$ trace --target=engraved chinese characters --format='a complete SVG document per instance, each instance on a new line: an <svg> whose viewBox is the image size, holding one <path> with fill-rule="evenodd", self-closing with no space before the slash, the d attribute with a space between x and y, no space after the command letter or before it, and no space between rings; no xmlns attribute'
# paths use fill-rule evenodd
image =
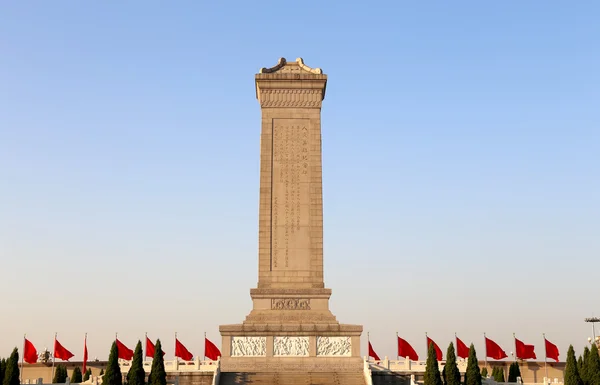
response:
<svg viewBox="0 0 600 385"><path fill-rule="evenodd" d="M310 270L310 262L309 205L308 197L310 181L310 147L309 122L305 119L274 119L273 126L272 203L272 253L271 270L280 270L290 269L297 270Z"/></svg>
<svg viewBox="0 0 600 385"><path fill-rule="evenodd" d="M266 356L266 337L231 337L231 356Z"/></svg>
<svg viewBox="0 0 600 385"><path fill-rule="evenodd" d="M291 337L285 336L283 337L274 337L274 356L309 356L309 337Z"/></svg>
<svg viewBox="0 0 600 385"><path fill-rule="evenodd" d="M285 298L286 299L272 299L271 310L310 310L310 299Z"/></svg>
<svg viewBox="0 0 600 385"><path fill-rule="evenodd" d="M351 337L317 337L317 356L351 356Z"/></svg>

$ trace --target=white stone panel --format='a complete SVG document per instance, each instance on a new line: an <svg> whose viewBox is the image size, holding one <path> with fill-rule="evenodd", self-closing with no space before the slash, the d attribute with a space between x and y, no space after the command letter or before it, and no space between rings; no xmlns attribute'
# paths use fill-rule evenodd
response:
<svg viewBox="0 0 600 385"><path fill-rule="evenodd" d="M351 356L352 349L351 348L351 337L317 337L317 356L335 356L337 357L342 356Z"/></svg>
<svg viewBox="0 0 600 385"><path fill-rule="evenodd" d="M309 356L309 337L294 337L285 336L281 337L274 337L274 356Z"/></svg>
<svg viewBox="0 0 600 385"><path fill-rule="evenodd" d="M231 337L231 356L239 357L260 356L266 356L266 337Z"/></svg>

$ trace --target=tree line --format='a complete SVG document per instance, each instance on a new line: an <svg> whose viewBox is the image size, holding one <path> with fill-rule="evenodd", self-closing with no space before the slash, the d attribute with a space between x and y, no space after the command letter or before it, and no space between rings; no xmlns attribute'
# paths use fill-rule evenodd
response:
<svg viewBox="0 0 600 385"><path fill-rule="evenodd" d="M424 385L482 385L482 379L488 376L487 367L480 371L474 345L470 345L466 371L462 380L458 367L453 342L448 346L446 364L440 374L435 348L433 343L429 345L424 378ZM592 343L590 348L585 347L582 355L576 360L573 345L569 347L564 375L564 385L600 385L600 358L598 347ZM521 374L518 362L512 362L509 368L508 381L505 381L504 369L496 366L492 370L491 377L495 382L509 382L516 383Z"/></svg>
<svg viewBox="0 0 600 385"><path fill-rule="evenodd" d="M137 342L131 366L124 380L118 361L118 349L115 341L112 344L108 361L106 371L102 370L99 375L103 377L103 385L166 385L166 373L164 365L164 359L160 341L158 339L155 345L155 352L150 372L146 383L146 374L143 366L142 347L141 341ZM19 354L15 347L9 358L0 360L0 385L20 385ZM75 367L71 375L70 383L80 383L89 380L92 370L88 368L83 374L80 367ZM59 364L55 368L53 383L65 383L68 377L67 370L65 365Z"/></svg>

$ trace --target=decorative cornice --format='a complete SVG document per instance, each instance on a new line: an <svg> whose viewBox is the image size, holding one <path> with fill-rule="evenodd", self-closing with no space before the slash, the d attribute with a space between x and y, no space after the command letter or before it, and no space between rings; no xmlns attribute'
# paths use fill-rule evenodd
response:
<svg viewBox="0 0 600 385"><path fill-rule="evenodd" d="M322 74L322 70L319 68L314 68L314 69L304 64L303 59L301 58L297 58L296 61L300 67L301 68L305 71L315 74Z"/></svg>
<svg viewBox="0 0 600 385"><path fill-rule="evenodd" d="M259 91L259 100L262 108L279 108L292 107L315 108L322 108L323 91L320 89L265 89Z"/></svg>
<svg viewBox="0 0 600 385"><path fill-rule="evenodd" d="M278 62L275 66L268 68L263 67L263 68L260 69L259 73L272 73L277 71L285 66L287 62L285 58L281 57L278 61Z"/></svg>

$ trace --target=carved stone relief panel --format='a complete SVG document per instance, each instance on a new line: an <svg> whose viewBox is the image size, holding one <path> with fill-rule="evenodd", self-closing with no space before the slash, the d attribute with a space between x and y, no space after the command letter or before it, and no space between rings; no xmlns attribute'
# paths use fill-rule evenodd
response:
<svg viewBox="0 0 600 385"><path fill-rule="evenodd" d="M274 337L274 356L309 356L309 337L294 337L284 336L282 337Z"/></svg>
<svg viewBox="0 0 600 385"><path fill-rule="evenodd" d="M351 337L317 337L317 356L351 356Z"/></svg>
<svg viewBox="0 0 600 385"><path fill-rule="evenodd" d="M288 298L282 299L272 299L271 310L310 310L310 299Z"/></svg>
<svg viewBox="0 0 600 385"><path fill-rule="evenodd" d="M244 357L253 356L266 356L266 337L231 337L231 356L239 357L246 356Z"/></svg>

